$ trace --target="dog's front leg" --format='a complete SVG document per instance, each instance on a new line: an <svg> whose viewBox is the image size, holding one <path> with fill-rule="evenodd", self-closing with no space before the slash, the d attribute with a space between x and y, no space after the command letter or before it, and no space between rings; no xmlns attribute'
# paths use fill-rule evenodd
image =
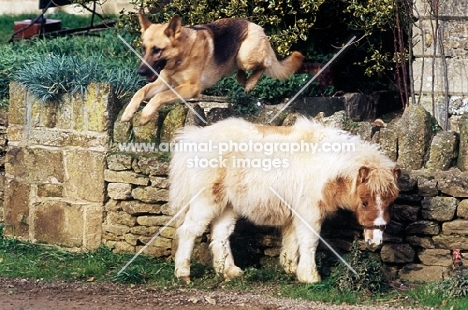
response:
<svg viewBox="0 0 468 310"><path fill-rule="evenodd" d="M200 93L200 86L196 84L184 84L174 88L173 90L167 90L163 92L159 93L150 100L147 105L143 108L140 119L140 124L143 125L149 122L157 111L163 104L172 103L178 101L181 97L185 100L192 98L198 97Z"/></svg>
<svg viewBox="0 0 468 310"><path fill-rule="evenodd" d="M166 85L158 79L154 82L146 85L136 92L127 106L121 118L121 122L126 122L130 121L135 113L138 109L142 101L147 99L152 98L159 93L168 89Z"/></svg>

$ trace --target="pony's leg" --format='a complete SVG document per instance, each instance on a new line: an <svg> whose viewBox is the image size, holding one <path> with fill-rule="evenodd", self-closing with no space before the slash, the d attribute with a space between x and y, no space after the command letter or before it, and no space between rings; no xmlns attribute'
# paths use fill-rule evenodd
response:
<svg viewBox="0 0 468 310"><path fill-rule="evenodd" d="M222 274L227 281L235 277L241 276L243 273L241 269L235 265L230 245L229 238L232 233L233 233L238 216L233 210L232 207L227 207L212 224L211 229L212 240L210 246L213 256L213 267L218 274Z"/></svg>
<svg viewBox="0 0 468 310"><path fill-rule="evenodd" d="M195 239L203 234L211 221L216 216L217 210L213 205L201 199L197 199L192 202L189 210L185 216L184 222L176 231L178 242L178 246L175 255L175 276L188 283L190 282L190 260L193 250Z"/></svg>
<svg viewBox="0 0 468 310"><path fill-rule="evenodd" d="M312 223L308 226L299 221L296 221L295 226L299 252L299 259L296 273L298 281L306 283L315 283L320 281L321 279L316 267L315 257L316 251L319 241L319 236L321 227L321 223Z"/></svg>
<svg viewBox="0 0 468 310"><path fill-rule="evenodd" d="M297 269L298 257L298 244L295 230L294 225L290 224L283 228L282 233L282 247L280 257L280 263L281 265L287 273L295 273Z"/></svg>

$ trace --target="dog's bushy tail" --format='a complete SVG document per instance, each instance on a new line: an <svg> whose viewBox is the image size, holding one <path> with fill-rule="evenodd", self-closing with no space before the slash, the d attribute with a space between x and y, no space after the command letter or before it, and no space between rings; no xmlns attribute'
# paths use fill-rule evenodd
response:
<svg viewBox="0 0 468 310"><path fill-rule="evenodd" d="M289 77L301 67L304 57L300 52L294 51L291 55L280 61L276 60L272 65L265 69L265 73L272 78L281 80L286 79ZM275 59L277 57L272 57Z"/></svg>

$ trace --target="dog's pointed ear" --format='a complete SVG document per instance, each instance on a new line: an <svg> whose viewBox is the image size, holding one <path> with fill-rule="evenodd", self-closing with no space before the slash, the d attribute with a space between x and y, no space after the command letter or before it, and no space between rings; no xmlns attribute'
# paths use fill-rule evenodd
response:
<svg viewBox="0 0 468 310"><path fill-rule="evenodd" d="M365 166L361 166L359 170L359 175L358 175L360 183L365 183L367 182L369 178L370 168Z"/></svg>
<svg viewBox="0 0 468 310"><path fill-rule="evenodd" d="M179 15L175 14L177 15L174 15L170 21L169 20L168 26L164 31L167 37L172 38L177 38L180 33L180 30L182 26L182 23Z"/></svg>
<svg viewBox="0 0 468 310"><path fill-rule="evenodd" d="M141 27L141 31L143 34L145 30L150 27L152 23L146 16L143 12L143 10L140 10L138 14L139 22Z"/></svg>

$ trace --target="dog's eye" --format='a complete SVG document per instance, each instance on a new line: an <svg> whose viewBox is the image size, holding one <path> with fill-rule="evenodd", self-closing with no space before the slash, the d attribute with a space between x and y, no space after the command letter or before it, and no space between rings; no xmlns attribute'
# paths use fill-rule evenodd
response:
<svg viewBox="0 0 468 310"><path fill-rule="evenodd" d="M143 44L141 47L142 54L144 55L146 51L146 48Z"/></svg>
<svg viewBox="0 0 468 310"><path fill-rule="evenodd" d="M155 47L153 47L152 50L152 54L154 55L159 54L162 50L162 49Z"/></svg>

